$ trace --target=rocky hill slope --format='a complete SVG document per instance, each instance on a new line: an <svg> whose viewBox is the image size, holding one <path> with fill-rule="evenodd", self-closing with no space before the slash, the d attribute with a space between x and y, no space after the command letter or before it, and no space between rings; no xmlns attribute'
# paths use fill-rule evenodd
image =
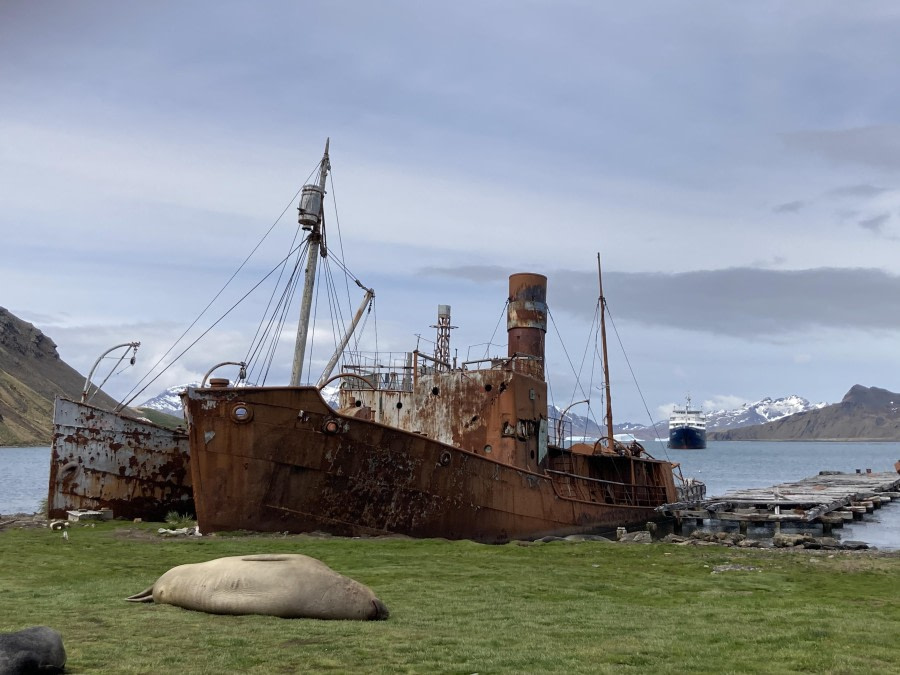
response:
<svg viewBox="0 0 900 675"><path fill-rule="evenodd" d="M782 440L829 441L900 441L900 394L875 387L867 387L857 384L852 387L839 403L791 415L766 424L729 429L710 433L709 440Z"/></svg>
<svg viewBox="0 0 900 675"><path fill-rule="evenodd" d="M86 376L80 374L60 359L55 343L32 324L22 321L0 306L0 446L33 445L50 445L54 399L58 395L79 400ZM117 403L100 391L91 402L104 407L114 407Z"/></svg>

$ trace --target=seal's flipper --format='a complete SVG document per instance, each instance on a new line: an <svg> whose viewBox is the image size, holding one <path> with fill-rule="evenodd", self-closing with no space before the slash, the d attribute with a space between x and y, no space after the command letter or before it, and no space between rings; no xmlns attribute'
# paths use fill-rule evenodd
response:
<svg viewBox="0 0 900 675"><path fill-rule="evenodd" d="M134 602L153 603L153 585L144 590L130 597L126 598L127 601Z"/></svg>

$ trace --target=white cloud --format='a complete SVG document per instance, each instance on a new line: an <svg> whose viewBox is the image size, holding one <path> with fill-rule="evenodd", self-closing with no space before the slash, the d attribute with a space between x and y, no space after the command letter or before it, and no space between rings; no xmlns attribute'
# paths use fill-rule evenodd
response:
<svg viewBox="0 0 900 675"><path fill-rule="evenodd" d="M753 402L743 397L729 394L717 395L702 401L702 408L707 411L728 410L737 409L743 405Z"/></svg>

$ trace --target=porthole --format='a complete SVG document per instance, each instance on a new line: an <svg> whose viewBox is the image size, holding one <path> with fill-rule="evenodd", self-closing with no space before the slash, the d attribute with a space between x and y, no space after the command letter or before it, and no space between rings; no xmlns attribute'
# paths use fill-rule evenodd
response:
<svg viewBox="0 0 900 675"><path fill-rule="evenodd" d="M486 454L490 454L492 451L492 446L489 444L484 446L484 451Z"/></svg>
<svg viewBox="0 0 900 675"><path fill-rule="evenodd" d="M358 399L355 402L355 407L360 408L358 407L362 407L362 401Z"/></svg>
<svg viewBox="0 0 900 675"><path fill-rule="evenodd" d="M233 421L239 423L246 423L252 420L253 416L253 411L247 404L241 403L237 403L232 407L230 415Z"/></svg>
<svg viewBox="0 0 900 675"><path fill-rule="evenodd" d="M487 392L493 391L492 390L492 385L489 383L484 386L484 390Z"/></svg>
<svg viewBox="0 0 900 675"><path fill-rule="evenodd" d="M436 386L432 388L431 393L436 396L439 394L439 388Z"/></svg>
<svg viewBox="0 0 900 675"><path fill-rule="evenodd" d="M396 405L397 410L402 409L403 405L402 402L398 401Z"/></svg>

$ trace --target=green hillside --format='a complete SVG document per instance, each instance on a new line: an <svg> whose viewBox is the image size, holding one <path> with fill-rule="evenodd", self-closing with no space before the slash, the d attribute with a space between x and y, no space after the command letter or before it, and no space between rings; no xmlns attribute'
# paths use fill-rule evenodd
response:
<svg viewBox="0 0 900 675"><path fill-rule="evenodd" d="M51 441L53 408L56 395L76 400L80 399L85 377L61 360L54 342L33 325L21 320L0 306L0 446L35 445L49 445ZM101 391L92 398L92 404L112 409L117 403Z"/></svg>

